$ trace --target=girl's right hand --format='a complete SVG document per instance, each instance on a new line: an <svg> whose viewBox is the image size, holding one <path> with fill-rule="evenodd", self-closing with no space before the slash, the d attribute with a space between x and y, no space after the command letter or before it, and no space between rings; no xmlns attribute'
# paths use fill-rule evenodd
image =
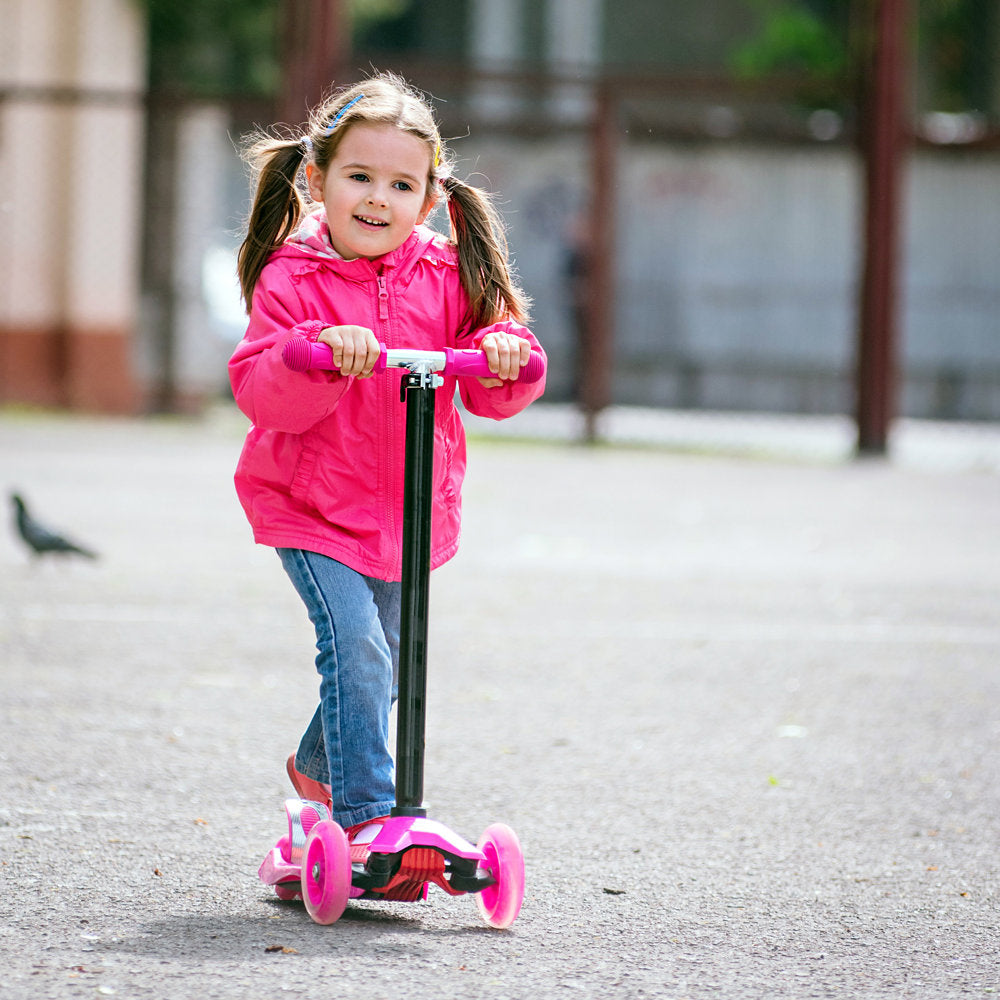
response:
<svg viewBox="0 0 1000 1000"><path fill-rule="evenodd" d="M334 362L342 375L349 376L369 377L380 357L381 347L372 330L359 326L345 325L324 328L317 337L317 341L328 344L332 350Z"/></svg>

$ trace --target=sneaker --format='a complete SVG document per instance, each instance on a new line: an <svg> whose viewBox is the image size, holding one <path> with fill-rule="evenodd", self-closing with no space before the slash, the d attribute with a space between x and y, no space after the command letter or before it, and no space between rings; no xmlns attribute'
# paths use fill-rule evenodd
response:
<svg viewBox="0 0 1000 1000"><path fill-rule="evenodd" d="M295 766L295 754L291 754L287 760L286 769L290 780L299 797L305 800L316 801L323 803L330 809L332 805L332 794L330 786L314 780L298 772Z"/></svg>

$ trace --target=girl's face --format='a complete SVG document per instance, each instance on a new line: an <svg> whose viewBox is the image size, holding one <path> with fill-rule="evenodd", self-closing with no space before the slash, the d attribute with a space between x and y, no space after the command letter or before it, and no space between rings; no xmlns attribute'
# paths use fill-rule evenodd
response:
<svg viewBox="0 0 1000 1000"><path fill-rule="evenodd" d="M345 259L377 258L399 247L417 225L423 222L433 206L435 198L427 196L427 180L430 168L430 153L426 144L416 136L391 125L359 123L351 126L340 142L335 155L324 173L311 163L306 168L308 189L314 201L323 203L334 249Z"/></svg>

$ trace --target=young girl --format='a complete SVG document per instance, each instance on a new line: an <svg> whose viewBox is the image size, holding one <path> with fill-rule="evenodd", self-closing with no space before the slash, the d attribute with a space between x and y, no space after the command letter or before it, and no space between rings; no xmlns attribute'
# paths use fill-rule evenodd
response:
<svg viewBox="0 0 1000 1000"><path fill-rule="evenodd" d="M398 378L371 376L381 344L419 349L482 348L495 378L446 378L436 397L432 569L453 556L459 543L460 491L466 464L464 433L453 399L456 385L469 412L498 419L515 414L543 392L544 379L527 385L516 378L538 343L525 325L528 305L508 266L500 219L485 193L451 176L451 160L428 104L399 78L381 74L336 94L314 112L306 134L285 139L260 137L248 153L259 176L248 229L237 266L249 317L248 331L229 362L235 401L252 422L236 471L236 489L258 543L274 546L316 629L321 702L286 770L299 796L325 801L352 841L362 829L387 816L394 804L394 768L389 746L389 714L396 692L399 635L405 408L400 405ZM329 344L339 371L292 372L282 363L282 348L295 337ZM447 199L453 237L448 240L422 225L440 198Z"/></svg>

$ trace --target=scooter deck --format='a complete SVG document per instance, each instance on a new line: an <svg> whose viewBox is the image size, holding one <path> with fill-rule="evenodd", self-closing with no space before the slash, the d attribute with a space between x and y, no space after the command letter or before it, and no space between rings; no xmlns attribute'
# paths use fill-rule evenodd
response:
<svg viewBox="0 0 1000 1000"><path fill-rule="evenodd" d="M495 882L486 868L487 860L484 852L439 822L422 817L392 817L383 824L363 829L349 848L352 871L351 898L376 898L401 901L413 901L426 898L430 884L435 884L451 896L479 891ZM257 873L264 884L274 886L279 897L285 899L301 898L302 858L309 833L319 821L330 821L330 812L324 803L289 798L285 803L289 830L266 855Z"/></svg>

